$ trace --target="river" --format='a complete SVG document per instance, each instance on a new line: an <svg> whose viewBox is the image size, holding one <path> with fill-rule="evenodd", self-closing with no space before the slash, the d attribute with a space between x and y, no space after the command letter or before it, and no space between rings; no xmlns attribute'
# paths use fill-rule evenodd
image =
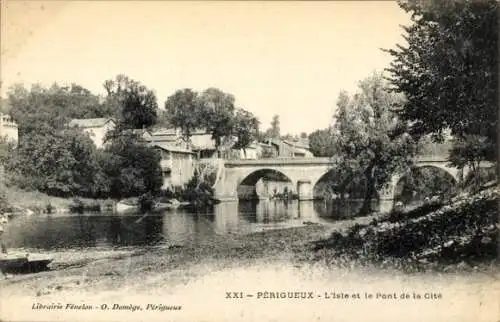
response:
<svg viewBox="0 0 500 322"><path fill-rule="evenodd" d="M17 217L10 221L3 236L4 242L8 248L39 249L49 250L56 249L73 249L93 247L110 248L124 246L145 246L165 243L179 245L189 242L200 243L212 235L245 234L267 230L299 226L309 223L321 223L326 224L355 215L360 206L361 201L302 201L263 200L252 202L237 202L217 204L210 213L195 213L182 210L172 210L145 215L138 213L119 215L96 213L57 215L35 215L23 217Z"/></svg>

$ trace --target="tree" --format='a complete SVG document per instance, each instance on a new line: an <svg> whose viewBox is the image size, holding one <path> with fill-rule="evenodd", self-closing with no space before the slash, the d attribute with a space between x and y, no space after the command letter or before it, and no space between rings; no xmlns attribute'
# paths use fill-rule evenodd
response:
<svg viewBox="0 0 500 322"><path fill-rule="evenodd" d="M190 142L191 133L201 126L201 119L200 106L198 98L198 94L190 89L177 90L173 95L169 96L165 104L165 109L168 116L169 123L175 127L180 129L183 137L186 142Z"/></svg>
<svg viewBox="0 0 500 322"><path fill-rule="evenodd" d="M491 142L487 138L476 135L469 135L462 137L454 138L452 142L452 148L450 152L450 161L452 165L461 168L469 165L474 172L480 168L480 163L493 158L489 154L491 153L492 147L490 146Z"/></svg>
<svg viewBox="0 0 500 322"><path fill-rule="evenodd" d="M156 111L154 94L138 83L119 76L116 81L109 81L105 83L109 94L105 103L100 105L99 98L80 86L74 85L63 87L55 84L49 88L36 85L29 90L20 85L12 87L8 94L8 111L19 124L20 137L17 148L4 153L0 156L13 182L22 188L32 188L53 195L64 197L74 196L107 198L111 196L119 198L133 195L138 196L144 193L157 194L162 184L162 180L159 157L156 152L139 140L135 134L128 130L140 125L146 126L154 121ZM90 118L110 116L115 112L121 115L120 127L109 136L112 142L110 150L98 151L89 136L77 128L65 127L70 118ZM114 107L113 102L124 103Z"/></svg>
<svg viewBox="0 0 500 322"><path fill-rule="evenodd" d="M9 157L9 155L13 149L13 148L12 144L8 141L6 137L0 137L0 166L4 166L7 161L8 161Z"/></svg>
<svg viewBox="0 0 500 322"><path fill-rule="evenodd" d="M147 146L146 143L132 133L124 131L124 135L115 137L105 149L106 157L102 159L104 164L102 165L104 174L108 178L110 186L110 196L117 199L147 195L152 196L157 196L163 183L162 172L160 164L161 159L159 153L152 148Z"/></svg>
<svg viewBox="0 0 500 322"><path fill-rule="evenodd" d="M281 135L280 128L280 122L279 115L274 115L272 119L271 126L266 132L266 137L277 139L279 139Z"/></svg>
<svg viewBox="0 0 500 322"><path fill-rule="evenodd" d="M233 134L236 138L236 142L232 148L239 149L243 149L246 153L245 149L257 138L259 123L258 119L251 113L243 109L238 109L233 120Z"/></svg>
<svg viewBox="0 0 500 322"><path fill-rule="evenodd" d="M88 90L78 85L74 84L70 86L61 86L54 84L49 88L45 88L39 85L33 85L30 90L19 84L10 88L8 94L8 99L9 113L18 124L21 139L24 134L32 131L36 131L45 124L55 129L62 129L71 118L93 118L109 116L108 111L99 103L99 98Z"/></svg>
<svg viewBox="0 0 500 322"><path fill-rule="evenodd" d="M461 137L457 137L453 139L449 158L450 164L462 170L467 165L472 171L472 177L479 180L481 176L480 166L481 162L494 159L494 156L490 155L494 149L491 145L493 144L488 138L476 135L468 135ZM481 182L472 182L478 186L479 186Z"/></svg>
<svg viewBox="0 0 500 322"><path fill-rule="evenodd" d="M330 157L334 156L335 152L335 137L333 134L333 130L329 128L325 129L321 129L313 132L309 135L309 143L310 149L314 156L319 157Z"/></svg>
<svg viewBox="0 0 500 322"><path fill-rule="evenodd" d="M400 114L403 120L412 122L412 133L419 135L433 133L439 138L444 129L450 129L453 136L479 135L487 138L493 143L497 140L498 105L497 97L498 85L498 0L468 1L455 0L447 1L437 1L400 0L399 4L406 12L411 13L412 25L404 28L407 46L398 45L396 49L387 50L394 58L390 68L392 85L396 91L405 95L406 99Z"/></svg>
<svg viewBox="0 0 500 322"><path fill-rule="evenodd" d="M235 108L234 104L235 100L233 95L225 93L218 89L214 88L209 88L202 93L199 100L200 104L200 112L203 116L201 124L212 136L215 142L215 146L218 154L220 157L220 148L225 138L229 140L233 129L233 120Z"/></svg>
<svg viewBox="0 0 500 322"><path fill-rule="evenodd" d="M109 80L105 81L104 86L107 92L106 104L108 105L110 110L115 110L119 121L119 127L125 129L139 129L151 127L157 122L157 111L158 107L155 93L142 84L123 75L118 75L115 80Z"/></svg>
<svg viewBox="0 0 500 322"><path fill-rule="evenodd" d="M89 136L83 133L79 129L73 128L54 132L50 127L40 128L40 132L32 132L26 133L16 150L12 151L7 166L8 172L14 175L14 181L22 188L33 188L49 194L63 197L76 196L93 197L94 175L99 172L99 165L96 160L96 148Z"/></svg>
<svg viewBox="0 0 500 322"><path fill-rule="evenodd" d="M381 189L395 171L403 171L413 165L413 157L416 151L416 146L411 136L407 133L401 130L401 123L392 109L402 103L402 97L387 90L381 74L376 73L360 82L358 92L350 98L344 91L339 94L337 120L335 127L336 146L338 152L336 157L337 165L336 171L340 176L344 187L361 175L365 182L366 190L364 201L360 213L366 213L371 211L371 201L378 189Z"/></svg>
<svg viewBox="0 0 500 322"><path fill-rule="evenodd" d="M165 108L163 109L159 109L158 112L158 116L155 125L151 128L154 129L171 128L175 126L171 123L171 118L166 109Z"/></svg>

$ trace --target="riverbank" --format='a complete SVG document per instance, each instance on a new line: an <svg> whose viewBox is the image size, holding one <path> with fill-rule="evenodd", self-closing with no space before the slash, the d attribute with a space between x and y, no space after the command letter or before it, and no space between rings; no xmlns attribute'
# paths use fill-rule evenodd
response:
<svg viewBox="0 0 500 322"><path fill-rule="evenodd" d="M306 223L301 227L265 231L244 235L232 234L203 237L203 243L192 241L182 245L168 244L158 246L126 248L93 248L69 251L45 252L54 258L51 271L25 275L14 275L0 282L0 299L14 299L21 306L62 302L91 303L98 306L107 303L146 305L152 303L179 305L185 308L183 312L163 314L147 312L131 320L216 321L245 320L269 320L269 316L256 313L262 310L277 318L295 321L326 316L312 314L311 307L315 307L318 313L337 312L329 318L338 318L338 311L351 317L372 306L385 317L376 321L398 321L402 317L411 320L407 312L418 312L419 320L434 321L455 320L459 317L464 321L489 321L500 313L496 301L500 293L498 261L475 266L454 265L454 270L433 270L405 272L391 265L381 266L369 265L347 258L339 265L338 247L315 248L319 240L328 241L335 235L348 236L364 227L389 227L387 221L395 222L395 227L401 227L399 219L427 224L442 208L428 210L414 218L388 216L383 214L338 221L329 225ZM279 292L288 290L309 291L324 297L313 302L256 300L225 299L226 292L244 292L255 296L260 292ZM430 301L396 301L382 299L378 301L325 301L324 291L341 293L380 294L419 294L423 297L441 297ZM7 315L5 320L35 320L42 316L47 320L127 320L126 312L96 312L94 317L84 314L44 312L34 312L41 315ZM469 205L498 198L487 191L473 199L457 200L459 204ZM285 316L287 312L296 312L298 307L306 304L304 315ZM446 212L458 209L446 204ZM382 307L386 307L392 313L384 315ZM351 320L371 320L359 316ZM227 312L225 316L216 315L221 310ZM417 215L410 212L407 216Z"/></svg>
<svg viewBox="0 0 500 322"><path fill-rule="evenodd" d="M38 191L28 191L13 187L4 187L5 197L7 203L6 208L9 209L8 213L21 214L29 214L33 213L40 214L45 213L62 214L88 212L113 213L116 209L117 200L107 199L95 199L78 197L76 198L66 198L51 196ZM184 208L188 202L192 209L199 205L201 208L213 205L213 200L203 192L191 192L189 196L188 200L180 199L187 202L180 203ZM153 201L159 203L159 209L174 208L178 206L176 198L166 197L162 196ZM134 200L135 204L132 210L140 209L138 203L139 198L129 198ZM130 200L124 198L125 203ZM173 204L169 203L174 200Z"/></svg>
<svg viewBox="0 0 500 322"><path fill-rule="evenodd" d="M54 289L74 288L74 278L85 275L87 280L81 282L78 286L78 290L93 290L98 289L102 291L115 288L126 283L129 278L140 280L143 287L144 278L154 273L168 274L174 269L182 269L201 264L216 268L221 268L259 262L280 261L285 260L299 265L299 259L304 258L309 251L308 244L316 240L327 237L334 231L342 231L354 224L364 224L375 218L372 216L350 220L340 221L328 226L316 224L306 224L302 227L266 231L245 235L230 234L221 236L217 235L209 237L202 243L194 241L181 245L170 244L165 245L137 248L131 248L123 247L112 250L108 248L91 248L79 250L49 251L36 251L55 259L51 265L52 270L31 275L13 275L10 279L3 281L2 291L16 292L18 283L23 284L23 290L30 289L32 296L50 289L52 284ZM36 250L20 249L9 249L13 253L24 253Z"/></svg>
<svg viewBox="0 0 500 322"><path fill-rule="evenodd" d="M65 290L82 291L108 291L124 285L128 287L145 289L156 288L155 279L150 280L152 276L161 276L166 279L165 283L171 286L180 283L193 276L181 272L196 266L206 267L206 272L202 270L201 275L207 272L238 266L255 265L261 263L284 263L288 266L316 265L333 267L332 260L338 258L328 250L314 250L314 245L320 240L327 240L334 234L347 234L354 227L362 227L380 219L383 213L349 220L342 220L330 225L306 224L301 227L266 231L244 235L229 234L222 236L217 235L209 237L202 243L193 241L182 245L168 244L164 245L138 248L119 247L114 249L104 248L93 248L52 252L51 251L37 252L54 258L50 271L29 275L14 275L2 282L2 292L9 294L40 296ZM499 267L490 265L480 268L485 271L495 271ZM25 249L11 249L12 253L31 252ZM361 269L373 269L369 267L351 266ZM391 266L384 269L391 270Z"/></svg>
<svg viewBox="0 0 500 322"><path fill-rule="evenodd" d="M69 198L64 198L52 196L46 194L38 191L28 191L13 187L4 187L5 196L8 203L9 207L13 208L22 212L30 211L36 213L43 213L47 212L47 208L50 207L53 213L69 213L71 207L74 203L73 199ZM87 205L105 202L107 200L102 200L86 198L78 198Z"/></svg>
<svg viewBox="0 0 500 322"><path fill-rule="evenodd" d="M348 321L372 319L359 315L369 309L379 312L382 321L397 321L399 315L412 322L411 312L425 311L414 320L441 321L454 316L467 317L462 321L488 321L498 313L495 300L500 289L498 269L450 274L404 274L397 270L352 267L340 268L328 265L326 252L323 261L309 261L311 242L326 238L334 232L345 231L356 224L362 225L372 221L374 217L340 221L331 226L313 224L300 227L242 235L213 236L202 244L170 245L141 248L94 249L51 253L54 259L53 270L29 275L17 275L0 282L0 295L2 307L18 307L18 311L0 311L5 319L11 321L33 320L74 321L104 320L163 321L224 321L247 320L269 321L273 317L279 320L302 321L320 317ZM178 305L184 308L178 312L147 311L134 313L126 310L116 311L73 312L69 311L31 310L34 303L46 304L57 303L72 303L99 306L103 304L137 305L145 307L149 304ZM355 301L325 300L324 291L342 293L399 294L403 291L421 294L440 294L441 299L418 301L363 300ZM277 292L290 290L314 292L324 297L313 301L226 298L226 292L242 292L256 296L260 292Z"/></svg>
<svg viewBox="0 0 500 322"><path fill-rule="evenodd" d="M407 271L430 270L452 270L477 269L481 267L498 265L498 215L500 200L500 188L494 183L475 194L464 193L449 200L435 201L418 208L403 212L393 212L364 225L355 225L344 232L335 232L330 237L315 243L315 256L321 261L326 256L332 265L355 265L359 266L374 265L382 268L394 267Z"/></svg>

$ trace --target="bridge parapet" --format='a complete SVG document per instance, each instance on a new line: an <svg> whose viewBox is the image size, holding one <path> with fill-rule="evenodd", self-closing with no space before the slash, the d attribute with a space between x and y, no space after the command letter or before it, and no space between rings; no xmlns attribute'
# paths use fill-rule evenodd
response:
<svg viewBox="0 0 500 322"><path fill-rule="evenodd" d="M317 165L334 164L336 163L333 159L329 158L321 158L273 158L259 159L237 160L231 160L225 161L225 165L229 167L240 166L255 166L278 165L298 165L302 164L307 165Z"/></svg>
<svg viewBox="0 0 500 322"><path fill-rule="evenodd" d="M325 164L333 165L338 163L335 159L331 158L323 157L315 157L313 158L274 158L256 159L234 160L228 160L224 161L224 164L229 167L236 166L241 166L280 165L298 165L302 164L307 165L327 165ZM444 163L449 162L447 158L443 156L424 155L422 156L417 156L416 159L417 162L431 162Z"/></svg>

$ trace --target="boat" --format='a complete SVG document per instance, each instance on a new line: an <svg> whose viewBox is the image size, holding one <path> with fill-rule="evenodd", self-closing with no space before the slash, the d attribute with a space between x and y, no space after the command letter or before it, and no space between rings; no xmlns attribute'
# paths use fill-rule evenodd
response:
<svg viewBox="0 0 500 322"><path fill-rule="evenodd" d="M41 254L19 254L11 253L7 254L3 253L5 254L0 254L0 269L4 272L34 272L46 270L48 269L48 265L54 260L45 255Z"/></svg>
<svg viewBox="0 0 500 322"><path fill-rule="evenodd" d="M0 254L0 268L2 271L7 270L16 269L14 268L19 268L28 263L28 257L27 255L23 256L19 256L14 254Z"/></svg>

